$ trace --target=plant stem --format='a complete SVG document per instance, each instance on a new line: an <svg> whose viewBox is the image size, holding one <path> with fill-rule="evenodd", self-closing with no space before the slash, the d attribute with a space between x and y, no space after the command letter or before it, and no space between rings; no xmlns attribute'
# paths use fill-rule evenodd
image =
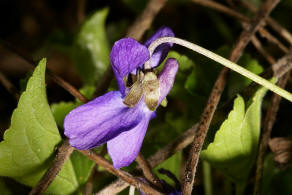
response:
<svg viewBox="0 0 292 195"><path fill-rule="evenodd" d="M212 183L211 167L209 163L207 161L203 160L202 162L203 170L203 182L205 195L211 195L213 194Z"/></svg>
<svg viewBox="0 0 292 195"><path fill-rule="evenodd" d="M149 47L150 57L153 53L156 48L163 43L168 43L168 42L177 44L183 46L209 58L236 72L246 77L263 86L277 94L288 100L292 103L292 94L285 90L273 84L267 80L259 76L232 62L206 49L195 44L194 44L182 39L174 37L164 37L158 39L152 43ZM150 64L151 57L145 64L145 69L150 69L151 65Z"/></svg>

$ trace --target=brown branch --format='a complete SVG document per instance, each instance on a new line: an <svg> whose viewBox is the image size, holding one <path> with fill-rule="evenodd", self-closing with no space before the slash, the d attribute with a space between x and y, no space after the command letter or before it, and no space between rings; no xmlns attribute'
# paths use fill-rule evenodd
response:
<svg viewBox="0 0 292 195"><path fill-rule="evenodd" d="M195 125L183 133L177 138L172 142L165 146L159 150L154 154L147 159L151 168L153 169L154 168L170 157L177 152L188 146L193 140L195 132L196 132L198 125L199 124L195 124ZM107 186L97 193L99 195L116 194L128 187L130 185L121 180L122 179L118 179L111 184ZM138 170L139 168L140 167L136 167L134 171Z"/></svg>
<svg viewBox="0 0 292 195"><path fill-rule="evenodd" d="M137 162L142 170L145 177L150 183L162 190L163 190L163 186L161 184L159 179L152 171L152 169L150 165L146 159L145 159L141 153L139 153L136 159Z"/></svg>
<svg viewBox="0 0 292 195"><path fill-rule="evenodd" d="M193 2L206 7L216 10L225 14L233 17L241 21L249 23L250 21L250 19L249 18L234 10L219 3L212 0L190 0Z"/></svg>
<svg viewBox="0 0 292 195"><path fill-rule="evenodd" d="M260 28L259 31L259 35L260 33L261 37L265 38L270 42L278 47L282 52L287 53L289 52L289 49L285 46L276 38L271 34L264 28Z"/></svg>
<svg viewBox="0 0 292 195"><path fill-rule="evenodd" d="M64 80L60 77L56 75L47 67L46 70L46 74L52 78L54 82L55 82L67 91L76 98L80 100L81 102L86 103L88 100L75 88L70 84ZM10 44L5 41L1 40L2 45L23 59L27 62L33 67L35 67L37 63L28 55L25 52L18 49L17 49Z"/></svg>
<svg viewBox="0 0 292 195"><path fill-rule="evenodd" d="M193 125L194 126L187 130L176 139L175 140L159 150L157 152L147 159L151 168L153 169L154 168L163 162L177 152L185 148L186 147L193 141L196 130L197 132L198 126L198 122L197 124ZM275 70L274 71L274 76L279 79L280 78L286 73L290 70L292 69L292 56L291 54L283 57L274 64L273 64L271 69ZM118 179L111 184L107 186L97 193L99 195L115 194L118 193L128 187L129 185L122 180ZM139 170L137 166L135 170ZM230 104L230 101L226 101L229 102Z"/></svg>
<svg viewBox="0 0 292 195"><path fill-rule="evenodd" d="M32 195L38 195L42 194L46 190L49 185L54 179L58 173L61 169L63 165L73 151L74 149L69 145L68 140L67 140L63 142L63 143L58 149L57 154L55 158L52 163L52 165L43 176L40 181L32 190L29 194Z"/></svg>
<svg viewBox="0 0 292 195"><path fill-rule="evenodd" d="M266 20L269 26L280 35L291 45L292 45L292 37L291 33L284 28L274 20L270 17L268 17L267 20ZM254 13L257 12L257 8L252 4L246 0L243 0L239 1L241 4Z"/></svg>
<svg viewBox="0 0 292 195"><path fill-rule="evenodd" d="M102 195L117 194L122 191L129 186L129 184L123 180L119 178L113 182L109 185L104 188L94 195Z"/></svg>
<svg viewBox="0 0 292 195"><path fill-rule="evenodd" d="M7 90L15 99L16 100L20 99L19 98L19 94L18 91L12 83L8 80L4 74L0 71L0 81L2 84Z"/></svg>
<svg viewBox="0 0 292 195"><path fill-rule="evenodd" d="M207 105L204 110L199 121L199 126L192 144L190 154L187 163L185 172L185 176L182 188L182 194L187 195L191 194L195 175L201 149L212 118L220 99L220 97L225 86L228 69L224 68L219 75L212 90L211 94L209 97ZM230 58L231 61L236 62L242 54L243 50L251 39L251 38L255 33L264 23L266 18L279 1L280 0L266 0L260 8L256 15L251 19L250 24L248 28L243 30L234 49L231 51Z"/></svg>
<svg viewBox="0 0 292 195"><path fill-rule="evenodd" d="M87 4L86 0L77 0L76 5L77 3L76 17L78 25L80 25L84 20L86 16L86 4Z"/></svg>
<svg viewBox="0 0 292 195"><path fill-rule="evenodd" d="M84 96L74 87L69 83L60 77L54 74L51 70L47 68L47 72L48 76L50 76L52 79L54 81L63 88L76 98L82 102L84 103L88 102L88 99Z"/></svg>
<svg viewBox="0 0 292 195"><path fill-rule="evenodd" d="M233 17L245 23L245 24L250 22L250 20L249 18L234 10L221 4L211 0L193 0L191 1L200 5L205 6L212 9L216 10L225 14ZM258 31L262 37L267 39L270 42L276 45L281 50L285 53L287 53L288 49L275 37L271 34L263 27L261 27Z"/></svg>
<svg viewBox="0 0 292 195"><path fill-rule="evenodd" d="M92 195L93 193L93 186L94 178L96 174L97 170L97 165L95 165L91 171L91 173L85 185L84 190L84 195Z"/></svg>
<svg viewBox="0 0 292 195"><path fill-rule="evenodd" d="M268 143L270 138L272 129L274 124L275 123L277 114L281 100L281 97L276 94L273 94L270 105L267 111L266 116L264 120L262 126L263 124L261 135L258 153L257 159L256 176L254 190L254 195L258 195L261 194L261 187L263 170L264 158L266 151L268 147ZM279 79L278 83L279 87L284 88L286 88L285 87L290 76L290 72L287 72L284 76Z"/></svg>
<svg viewBox="0 0 292 195"><path fill-rule="evenodd" d="M255 37L257 36L253 36L251 40L254 46L263 57L264 55L264 57L270 65L273 65L276 61L262 46L261 42Z"/></svg>
<svg viewBox="0 0 292 195"><path fill-rule="evenodd" d="M157 190L153 188L149 185L136 178L130 174L124 171L117 169L116 169L112 166L110 162L109 162L101 156L92 151L87 151L79 150L79 152L80 152L87 157L92 160L97 164L102 166L109 172L113 174L122 179L131 185L135 186L138 190L145 192L147 194L152 194L156 195L163 194Z"/></svg>
<svg viewBox="0 0 292 195"><path fill-rule="evenodd" d="M150 0L145 9L140 16L136 19L134 23L128 30L126 34L127 37L131 37L137 40L141 40L142 37L145 31L149 28L152 23L152 22L155 17L164 6L166 4L167 0Z"/></svg>

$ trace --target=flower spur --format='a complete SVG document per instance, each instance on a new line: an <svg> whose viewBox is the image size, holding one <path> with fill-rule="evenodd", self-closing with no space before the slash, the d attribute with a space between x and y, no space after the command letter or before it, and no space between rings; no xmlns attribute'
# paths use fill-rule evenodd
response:
<svg viewBox="0 0 292 195"><path fill-rule="evenodd" d="M162 27L142 45L132 38L124 38L116 42L113 47L110 56L112 67L119 87L119 91L111 91L71 111L66 117L64 121L64 133L69 139L70 145L78 149L85 150L107 143L108 152L113 162L114 168L120 168L128 165L135 159L139 152L150 120L155 116L155 111L157 107L169 92L172 87L178 67L178 62L174 59L167 59L163 68L158 77L152 70L156 67L163 61L172 45L171 43L165 43L160 45L155 51L151 57L151 69L145 69L144 64L150 57L147 47L159 37L175 36L169 27Z"/></svg>

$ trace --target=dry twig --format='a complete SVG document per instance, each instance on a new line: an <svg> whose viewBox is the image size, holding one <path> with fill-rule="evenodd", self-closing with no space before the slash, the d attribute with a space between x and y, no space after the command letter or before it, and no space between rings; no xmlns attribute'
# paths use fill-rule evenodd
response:
<svg viewBox="0 0 292 195"><path fill-rule="evenodd" d="M96 162L96 164L103 166L107 171L113 174L122 179L131 185L135 186L138 190L145 192L147 194L151 194L156 195L162 194L162 193L153 188L149 185L136 178L130 174L124 171L117 169L116 169L112 166L110 162L109 162L101 156L92 151L87 151L79 150L79 152L80 152L87 157L95 162Z"/></svg>
<svg viewBox="0 0 292 195"><path fill-rule="evenodd" d="M268 147L268 143L271 135L272 128L276 120L276 118L279 107L281 101L281 97L276 94L273 94L270 105L267 111L266 116L263 122L263 124L260 141L257 158L256 175L254 190L254 195L262 194L261 193L261 187L263 170L264 158L266 151ZM290 72L288 72L284 74L284 76L279 79L278 84L281 88L285 88L285 87L290 76ZM291 61L287 60L286 61L287 65L289 62L291 65ZM291 60L291 56L292 55L288 56Z"/></svg>
<svg viewBox="0 0 292 195"><path fill-rule="evenodd" d="M225 86L228 69L224 68L219 75L212 90L211 94L209 97L207 105L204 110L199 121L199 126L192 144L190 153L188 161L186 167L185 176L182 189L182 194L187 195L191 194L192 189L198 161L200 152L208 129L212 118L220 99L220 97ZM257 30L263 25L266 18L279 1L280 0L267 0L262 5L257 13L254 17L250 22L250 26L242 32L240 36L236 45L232 51L230 55L230 61L236 62L242 54L243 50Z"/></svg>
<svg viewBox="0 0 292 195"><path fill-rule="evenodd" d="M159 150L157 152L147 159L151 168L154 168L170 157L177 152L185 148L186 147L193 141L195 133L198 128L198 123L194 125L192 125L194 126L187 130L176 139L175 140ZM279 79L286 73L290 70L292 69L292 57L291 55L287 55L276 62L278 63L273 64L271 68L274 72L274 76ZM115 194L120 192L130 185L126 183L122 180L118 179L111 184L107 186L97 193L97 195L100 195ZM139 169L138 168L137 166L135 170Z"/></svg>
<svg viewBox="0 0 292 195"><path fill-rule="evenodd" d="M150 165L146 159L145 159L141 153L139 153L136 159L136 160L138 163L143 172L144 175L147 180L155 186L162 190L163 190L163 186L161 184L159 179L152 171L152 169Z"/></svg>
<svg viewBox="0 0 292 195"><path fill-rule="evenodd" d="M48 68L46 70L46 74L52 78L56 83L67 91L76 98L80 100L81 102L85 103L88 101L77 89L67 82L60 77L56 75ZM18 49L17 49L10 44L2 40L1 39L1 43L8 49L23 59L27 62L33 67L35 67L37 63L28 55L25 52Z"/></svg>
<svg viewBox="0 0 292 195"><path fill-rule="evenodd" d="M195 132L196 132L198 125L199 124L194 124L191 128L187 130L176 139L175 140L159 150L154 154L147 159L151 168L153 169L154 168L167 159L177 152L188 146L193 140ZM119 178L111 184L107 186L97 193L97 195L101 195L114 194L118 193L128 187L129 185ZM135 171L139 169L139 167L136 167Z"/></svg>
<svg viewBox="0 0 292 195"><path fill-rule="evenodd" d="M63 165L70 156L74 149L69 145L68 140L65 140L61 146L61 147L58 148L57 154L55 158L52 163L52 165L48 170L43 176L39 183L37 184L29 194L32 195L37 195L41 194L46 190L49 185L54 179L58 173L61 169Z"/></svg>

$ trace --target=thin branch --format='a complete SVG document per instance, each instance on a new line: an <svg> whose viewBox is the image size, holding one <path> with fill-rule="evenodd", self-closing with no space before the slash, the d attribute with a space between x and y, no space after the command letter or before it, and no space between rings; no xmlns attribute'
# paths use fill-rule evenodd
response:
<svg viewBox="0 0 292 195"><path fill-rule="evenodd" d="M256 176L254 190L254 195L258 195L261 194L261 187L264 161L264 157L267 149L268 148L268 144L271 134L272 129L274 124L275 123L277 114L281 100L281 97L276 94L273 94L270 105L267 111L266 116L262 125L263 125L259 147L257 159ZM279 79L278 84L280 87L285 88L285 87L290 76L290 71L283 76L283 77Z"/></svg>
<svg viewBox="0 0 292 195"><path fill-rule="evenodd" d="M289 52L289 49L285 46L276 38L271 34L264 28L260 28L259 31L259 35L260 33L261 37L265 38L270 42L279 48L282 52L287 53Z"/></svg>
<svg viewBox="0 0 292 195"><path fill-rule="evenodd" d="M81 102L86 103L88 100L75 88L70 84L64 80L60 77L56 75L47 67L46 74L52 78L53 80L54 81L63 88L76 98L80 100ZM27 62L33 67L35 67L37 63L28 55L22 51L21 51L18 49L17 49L10 44L5 41L1 40L2 45L23 59Z"/></svg>
<svg viewBox="0 0 292 195"><path fill-rule="evenodd" d="M85 185L84 190L84 195L92 195L93 193L93 186L94 178L96 174L97 170L97 165L95 165L91 171L91 173Z"/></svg>
<svg viewBox="0 0 292 195"><path fill-rule="evenodd" d="M167 0L151 0L149 2L144 10L141 15L137 18L132 26L128 29L127 34L126 32L127 37L131 37L137 40L141 40L142 37L144 33L151 25L154 19L159 12L164 6L166 4Z"/></svg>
<svg viewBox="0 0 292 195"><path fill-rule="evenodd" d="M163 190L163 186L161 184L159 179L152 171L152 169L150 165L146 159L145 159L141 153L139 153L136 159L136 160L138 163L143 172L144 175L147 180L155 186L156 186L160 189Z"/></svg>
<svg viewBox="0 0 292 195"><path fill-rule="evenodd" d="M269 26L280 35L291 45L292 45L292 36L290 32L288 31L273 19L270 17L268 17L267 20L266 20ZM239 1L241 4L254 13L258 12L257 11L257 8L252 4L248 1L246 0L243 0Z"/></svg>
<svg viewBox="0 0 292 195"><path fill-rule="evenodd" d="M191 144L193 140L199 124L197 123L183 133L177 138L173 141L159 150L157 152L147 159L151 168L153 169L154 168L163 162L177 152L185 148L190 144ZM275 70L274 71L274 77L278 78L279 79L286 73L290 70L292 69L292 56L291 54L283 57L274 64L273 64L271 69ZM100 195L115 194L120 192L130 185L121 180L122 179L118 179L111 184L107 186L97 193L97 195ZM138 167L136 167L135 170L138 170ZM231 101L226 101L229 102Z"/></svg>
<svg viewBox="0 0 292 195"><path fill-rule="evenodd" d="M193 140L195 132L196 132L198 125L199 124L194 124L191 128L187 130L172 142L165 146L159 150L154 154L147 159L151 168L153 169L154 168L170 157L177 152L188 146ZM111 184L107 186L97 193L97 195L117 194L118 193L130 185L121 180L122 179L118 179ZM133 172L139 169L139 167L136 167Z"/></svg>
<svg viewBox="0 0 292 195"><path fill-rule="evenodd" d="M245 23L249 23L250 21L251 20L247 17L236 11L217 2L210 0L193 0L191 1L200 5L205 6L209 8L214 9L225 14L233 17ZM287 53L288 49L276 38L271 34L263 27L262 27L258 30L260 34L260 35L265 38L270 42L274 44L280 48L284 53Z"/></svg>
<svg viewBox="0 0 292 195"><path fill-rule="evenodd" d="M69 158L74 149L69 145L68 140L67 140L63 142L63 143L58 149L57 154L55 158L52 163L52 165L43 176L40 181L32 190L29 194L32 195L38 195L42 194L46 190L49 185L54 179L58 173L61 169L66 160Z"/></svg>
<svg viewBox="0 0 292 195"><path fill-rule="evenodd" d="M82 102L84 103L88 102L88 99L84 96L74 87L69 83L60 77L54 74L51 70L47 68L47 72L46 72L53 80L54 81L63 88L76 98Z"/></svg>
<svg viewBox="0 0 292 195"><path fill-rule="evenodd" d="M219 3L212 0L190 0L193 2L206 7L216 10L225 14L233 17L241 21L249 23L250 21L250 19L249 18L234 10Z"/></svg>
<svg viewBox="0 0 292 195"><path fill-rule="evenodd" d="M76 5L77 3L76 18L79 26L82 22L83 22L86 16L86 7L87 1L85 0L77 0Z"/></svg>
<svg viewBox="0 0 292 195"><path fill-rule="evenodd" d="M12 83L8 80L4 74L0 71L0 82L15 99L16 100L20 99L19 98L19 94L18 91Z"/></svg>
<svg viewBox="0 0 292 195"><path fill-rule="evenodd" d="M109 172L113 174L122 179L131 185L135 186L138 190L145 192L147 194L152 194L156 195L162 194L162 193L153 188L149 185L136 178L130 174L124 171L117 169L116 169L112 166L110 162L109 162L101 156L92 151L87 151L79 150L79 152L80 152L87 157L92 160L97 164L102 166Z"/></svg>
<svg viewBox="0 0 292 195"><path fill-rule="evenodd" d="M129 184L123 180L119 178L113 182L109 185L104 188L94 195L103 195L116 194L122 191L129 186Z"/></svg>
<svg viewBox="0 0 292 195"><path fill-rule="evenodd" d="M255 37L257 36L253 36L251 40L253 44L258 51L263 57L264 55L264 57L270 65L273 65L276 61L262 46L261 42Z"/></svg>
<svg viewBox="0 0 292 195"><path fill-rule="evenodd" d="M192 144L190 153L188 161L186 167L185 176L182 189L182 194L187 195L191 194L193 186L194 179L199 158L200 153L204 140L212 118L220 99L220 97L225 86L228 72L228 68L224 68L219 75L217 79L213 88L207 104L199 121L199 126ZM244 30L241 34L237 43L230 55L230 60L234 62L238 60L241 55L243 50L251 39L251 38L259 28L263 25L266 18L279 1L280 0L266 0L263 4L257 13L253 18L250 23L249 28Z"/></svg>

